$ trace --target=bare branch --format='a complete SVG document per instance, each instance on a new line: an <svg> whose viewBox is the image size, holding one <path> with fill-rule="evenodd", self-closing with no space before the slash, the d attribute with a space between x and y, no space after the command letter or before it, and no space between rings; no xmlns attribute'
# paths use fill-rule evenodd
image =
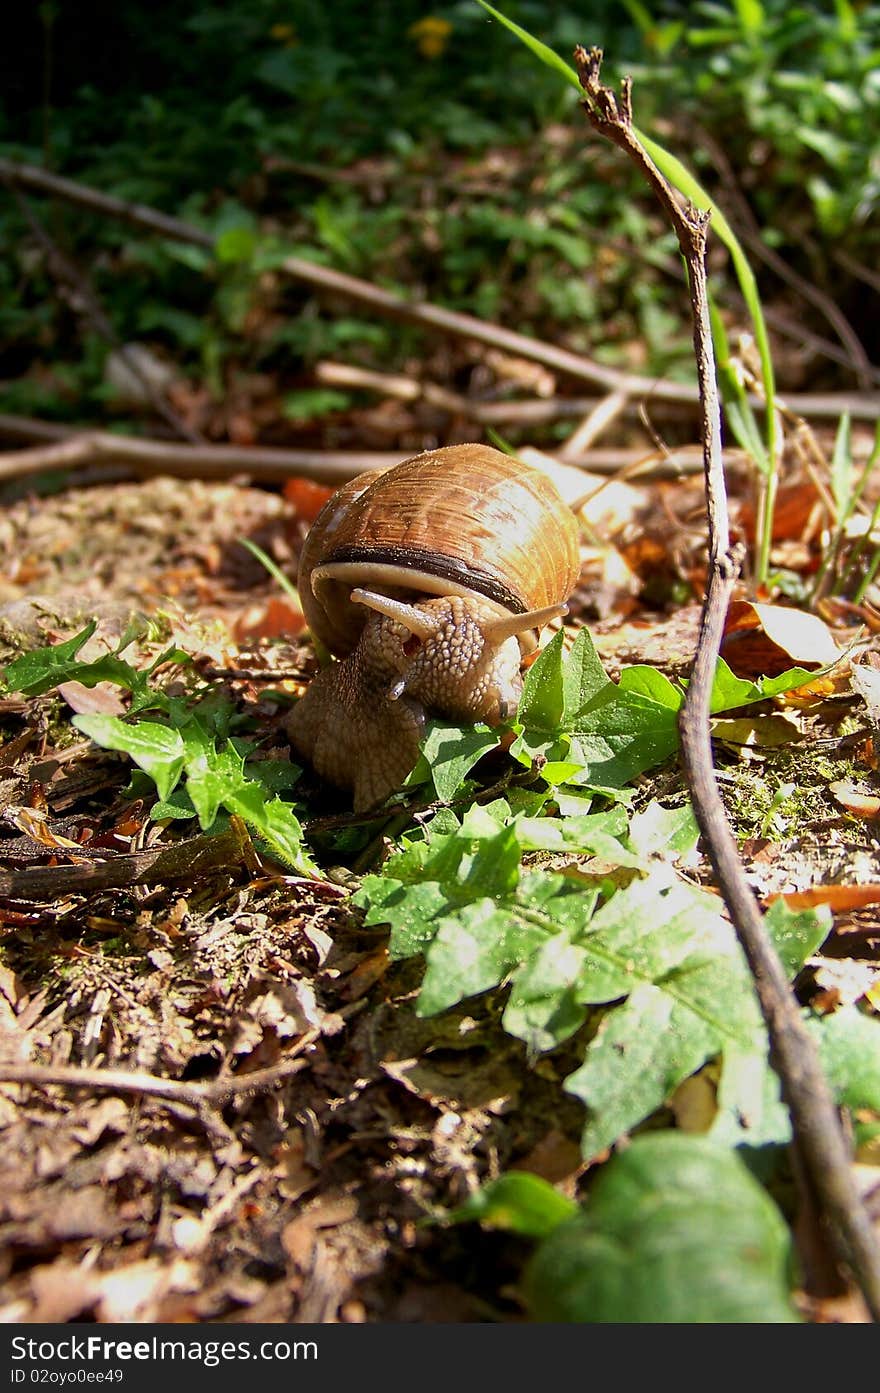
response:
<svg viewBox="0 0 880 1393"><path fill-rule="evenodd" d="M687 404L697 404L699 395L694 386L619 372L572 352L491 323L426 302L410 302L364 280L294 256L285 258L278 269L319 291L340 294L382 315L492 346L540 363L576 381L587 382L607 392L621 391L631 398ZM61 198L103 216L114 218L167 238L210 249L214 247L211 235L199 228L141 204L130 203L38 167L0 158L0 178L51 196ZM854 419L876 419L880 414L880 401L853 395L847 399L788 397L789 406L802 412L836 417L846 408ZM763 404L756 398L753 403L760 410Z"/></svg>
<svg viewBox="0 0 880 1393"><path fill-rule="evenodd" d="M601 51L578 48L574 56L587 98L584 109L595 128L627 152L653 187L676 232L687 266L694 322L694 336L700 394L709 531L710 572L700 634L681 722L682 753L694 809L722 895L751 969L770 1041L771 1053L791 1115L795 1139L813 1193L832 1228L841 1259L849 1265L875 1321L880 1320L880 1249L852 1178L849 1153L819 1060L743 869L714 775L709 720L711 690L728 602L740 568L740 555L730 549L721 444L720 405L717 389L705 265L705 246L708 218L682 203L643 149L632 129L630 83L624 82L619 109L613 93L600 84Z"/></svg>
<svg viewBox="0 0 880 1393"><path fill-rule="evenodd" d="M0 1082L41 1087L55 1086L136 1095L187 1105L199 1109L207 1105L218 1106L234 1097L265 1092L307 1067L307 1061L299 1056L320 1036L318 1029L311 1029L302 1036L279 1063L250 1073L211 1081L199 1084L164 1078L139 1071L80 1066L0 1063Z"/></svg>

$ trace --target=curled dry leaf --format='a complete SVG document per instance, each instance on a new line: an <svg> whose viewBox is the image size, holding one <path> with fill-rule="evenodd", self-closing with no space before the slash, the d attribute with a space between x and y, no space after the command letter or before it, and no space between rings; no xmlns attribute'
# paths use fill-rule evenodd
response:
<svg viewBox="0 0 880 1393"><path fill-rule="evenodd" d="M840 805L848 812L854 816L865 819L872 819L880 815L880 796L865 794L856 789L854 785L846 781L837 781L829 784L829 790Z"/></svg>
<svg viewBox="0 0 880 1393"><path fill-rule="evenodd" d="M812 479L803 475L797 479L783 484L778 488L773 511L772 540L776 542L792 540L813 541L818 537L827 515L820 493ZM740 508L738 522L745 538L750 544L754 543L756 531L756 509L753 501L743 501Z"/></svg>
<svg viewBox="0 0 880 1393"><path fill-rule="evenodd" d="M827 625L818 616L790 607L734 601L729 608L720 654L737 676L743 677L776 676L793 666L824 667L840 662L842 654Z"/></svg>

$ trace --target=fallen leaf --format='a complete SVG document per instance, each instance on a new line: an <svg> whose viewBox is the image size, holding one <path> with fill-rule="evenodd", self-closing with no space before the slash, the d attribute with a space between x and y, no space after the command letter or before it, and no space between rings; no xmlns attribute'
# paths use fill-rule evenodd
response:
<svg viewBox="0 0 880 1393"><path fill-rule="evenodd" d="M767 905L781 898L790 909L810 908L821 905L828 905L834 912L857 909L880 902L880 883L874 884L849 886L841 885L815 886L803 891L777 892L766 896L764 901Z"/></svg>
<svg viewBox="0 0 880 1393"><path fill-rule="evenodd" d="M827 625L817 616L791 607L735 601L729 607L720 654L738 676L779 675L791 666L825 666L838 662L842 654Z"/></svg>
<svg viewBox="0 0 880 1393"><path fill-rule="evenodd" d="M867 819L876 818L880 813L880 796L872 795L867 795L858 791L852 784L845 781L837 781L829 784L829 790L840 805L848 812L855 816Z"/></svg>
<svg viewBox="0 0 880 1393"><path fill-rule="evenodd" d="M294 636L305 629L305 619L298 601L288 595L268 597L265 601L249 606L241 611L231 625L231 632L237 641Z"/></svg>
<svg viewBox="0 0 880 1393"><path fill-rule="evenodd" d="M298 517L309 523L313 522L324 505L334 491L332 488L298 476L286 481L283 488L283 496L293 507Z"/></svg>
<svg viewBox="0 0 880 1393"><path fill-rule="evenodd" d="M770 748L788 745L803 738L793 718L780 714L770 715L717 720L712 723L712 736L733 745Z"/></svg>
<svg viewBox="0 0 880 1393"><path fill-rule="evenodd" d="M772 524L772 538L774 542L791 539L810 541L816 538L824 522L826 511L815 483L805 474L797 479L786 482L778 488L774 502ZM739 525L747 540L751 542L755 541L756 509L752 500L744 500L739 511Z"/></svg>

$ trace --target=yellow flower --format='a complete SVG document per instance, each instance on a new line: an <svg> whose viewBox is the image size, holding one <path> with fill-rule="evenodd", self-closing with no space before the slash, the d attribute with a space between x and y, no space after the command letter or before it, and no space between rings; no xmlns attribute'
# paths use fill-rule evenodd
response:
<svg viewBox="0 0 880 1393"><path fill-rule="evenodd" d="M427 17L410 26L407 32L408 37L414 39L422 55L432 59L441 56L445 49L453 26L449 21L438 17Z"/></svg>
<svg viewBox="0 0 880 1393"><path fill-rule="evenodd" d="M288 47L296 44L298 40L294 26L286 23L276 23L269 30L270 37Z"/></svg>

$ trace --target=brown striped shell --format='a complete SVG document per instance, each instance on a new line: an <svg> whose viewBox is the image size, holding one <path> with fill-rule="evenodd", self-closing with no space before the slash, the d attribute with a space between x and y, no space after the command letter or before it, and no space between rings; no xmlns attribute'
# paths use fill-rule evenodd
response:
<svg viewBox="0 0 880 1393"><path fill-rule="evenodd" d="M499 613L522 613L565 602L575 585L579 571L578 531L574 516L551 480L541 472L487 446L468 444L446 447L415 456L385 472L363 475L340 488L321 510L306 539L299 571L299 591L310 632L339 657L355 649L367 612L348 598L354 586L397 595L478 595L497 605Z"/></svg>

